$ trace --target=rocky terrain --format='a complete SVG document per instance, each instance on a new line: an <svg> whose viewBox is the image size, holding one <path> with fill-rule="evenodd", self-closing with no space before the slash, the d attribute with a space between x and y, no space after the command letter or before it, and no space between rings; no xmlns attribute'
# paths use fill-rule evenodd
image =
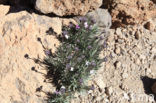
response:
<svg viewBox="0 0 156 103"><path fill-rule="evenodd" d="M100 30L105 30L105 24L109 25L107 29L106 47L101 54L102 57L105 57L105 61L100 69L92 78L89 82L89 84L94 84L95 89L87 94L75 93L76 98L72 100L72 103L155 103L152 96L156 93L156 85L153 85L156 77L156 2L153 0L107 0L109 1L101 0L60 0L59 2L56 0L51 1L47 0L31 0L26 3L22 0L0 0L0 72L0 103L46 103L45 99L47 98L46 92L51 92L55 91L55 87L51 83L45 82L46 71L42 65L36 64L33 60L33 58L43 59L45 55L43 45L47 48L52 48L53 54L60 43L52 34L61 34L63 25L68 25L70 21L76 23L75 17L82 15L93 15L97 20L101 20L98 24L102 29ZM28 54L31 59L26 59L24 54ZM42 38L42 45L37 39ZM99 12L95 11L100 7L102 10ZM33 71L34 67L38 72ZM37 90L42 87L41 91Z"/></svg>

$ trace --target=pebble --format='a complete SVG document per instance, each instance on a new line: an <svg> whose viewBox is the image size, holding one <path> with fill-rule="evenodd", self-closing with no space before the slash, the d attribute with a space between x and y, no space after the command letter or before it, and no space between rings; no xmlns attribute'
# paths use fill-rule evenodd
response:
<svg viewBox="0 0 156 103"><path fill-rule="evenodd" d="M118 36L116 35L114 35L114 40L117 41L118 40Z"/></svg>
<svg viewBox="0 0 156 103"><path fill-rule="evenodd" d="M144 61L146 58L146 56L145 55L141 55L139 56L142 61L140 62L144 63Z"/></svg>
<svg viewBox="0 0 156 103"><path fill-rule="evenodd" d="M154 53L156 53L156 48L152 47L152 48L151 52Z"/></svg>
<svg viewBox="0 0 156 103"><path fill-rule="evenodd" d="M89 89L88 94L90 94L94 91L90 90Z"/></svg>
<svg viewBox="0 0 156 103"><path fill-rule="evenodd" d="M97 98L96 96L96 101L100 101L102 99L99 95Z"/></svg>
<svg viewBox="0 0 156 103"><path fill-rule="evenodd" d="M116 30L116 34L121 38L122 38L122 33L121 28L117 28Z"/></svg>
<svg viewBox="0 0 156 103"><path fill-rule="evenodd" d="M107 39L108 42L112 42L114 39L114 34L112 33L111 32Z"/></svg>
<svg viewBox="0 0 156 103"><path fill-rule="evenodd" d="M125 43L124 42L124 40L122 39L118 39L118 43L121 44Z"/></svg>
<svg viewBox="0 0 156 103"><path fill-rule="evenodd" d="M129 100L130 99L127 93L124 92L123 95L124 99Z"/></svg>
<svg viewBox="0 0 156 103"><path fill-rule="evenodd" d="M130 102L134 102L134 93L130 93L128 94L129 96L129 100Z"/></svg>
<svg viewBox="0 0 156 103"><path fill-rule="evenodd" d="M106 90L106 94L110 96L111 96L113 92L113 88L111 87L107 87Z"/></svg>
<svg viewBox="0 0 156 103"><path fill-rule="evenodd" d="M128 73L124 72L123 74L122 72L122 78L124 79L128 77Z"/></svg>
<svg viewBox="0 0 156 103"><path fill-rule="evenodd" d="M115 63L115 67L118 68L122 67L121 66L121 62L120 61L116 61Z"/></svg>
<svg viewBox="0 0 156 103"><path fill-rule="evenodd" d="M107 98L103 101L105 101L105 103L109 103L109 100Z"/></svg>
<svg viewBox="0 0 156 103"><path fill-rule="evenodd" d="M80 94L76 93L75 92L74 97L78 98L80 96L78 95Z"/></svg>
<svg viewBox="0 0 156 103"><path fill-rule="evenodd" d="M144 28L148 30L153 31L155 27L153 23L150 21L144 24Z"/></svg>
<svg viewBox="0 0 156 103"><path fill-rule="evenodd" d="M147 74L150 74L152 72L150 68L146 68L145 70Z"/></svg>
<svg viewBox="0 0 156 103"><path fill-rule="evenodd" d="M96 81L96 83L99 87L99 88L103 90L106 86L106 85L102 79L101 78L97 78L99 79L96 79L95 83Z"/></svg>
<svg viewBox="0 0 156 103"><path fill-rule="evenodd" d="M140 39L140 35L141 35L139 31L137 31L134 36L135 36L135 39L139 40Z"/></svg>
<svg viewBox="0 0 156 103"><path fill-rule="evenodd" d="M130 35L134 35L135 34L135 30L130 32L129 31Z"/></svg>
<svg viewBox="0 0 156 103"><path fill-rule="evenodd" d="M115 50L116 55L117 54L120 54L120 47L117 47Z"/></svg>
<svg viewBox="0 0 156 103"><path fill-rule="evenodd" d="M137 57L137 59L135 59L135 63L138 65L140 65L140 61Z"/></svg>

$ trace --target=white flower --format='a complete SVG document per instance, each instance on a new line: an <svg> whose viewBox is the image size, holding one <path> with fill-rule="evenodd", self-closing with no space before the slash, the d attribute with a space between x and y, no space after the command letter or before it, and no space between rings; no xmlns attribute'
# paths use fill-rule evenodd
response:
<svg viewBox="0 0 156 103"><path fill-rule="evenodd" d="M74 69L75 68L71 67L70 71L73 71Z"/></svg>
<svg viewBox="0 0 156 103"><path fill-rule="evenodd" d="M65 35L65 38L68 39L70 37L67 35Z"/></svg>
<svg viewBox="0 0 156 103"><path fill-rule="evenodd" d="M65 86L61 86L62 89L65 89Z"/></svg>
<svg viewBox="0 0 156 103"><path fill-rule="evenodd" d="M96 71L92 70L91 69L90 74L92 74Z"/></svg>
<svg viewBox="0 0 156 103"><path fill-rule="evenodd" d="M90 64L89 61L86 61L86 65L88 66Z"/></svg>
<svg viewBox="0 0 156 103"><path fill-rule="evenodd" d="M88 28L88 23L86 21L84 24L85 29L86 28Z"/></svg>

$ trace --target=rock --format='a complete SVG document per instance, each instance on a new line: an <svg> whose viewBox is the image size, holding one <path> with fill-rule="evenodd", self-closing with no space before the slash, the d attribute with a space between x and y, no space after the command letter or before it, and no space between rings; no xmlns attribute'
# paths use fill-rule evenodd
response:
<svg viewBox="0 0 156 103"><path fill-rule="evenodd" d="M135 97L134 99L135 94L130 92L128 95L129 96L129 100L130 102L134 102Z"/></svg>
<svg viewBox="0 0 156 103"><path fill-rule="evenodd" d="M96 78L95 83L96 81L96 84L100 87L98 88L103 89L107 86L106 85L102 79L103 78Z"/></svg>
<svg viewBox="0 0 156 103"><path fill-rule="evenodd" d="M107 99L104 99L105 103L109 103L110 102L109 99L105 98Z"/></svg>
<svg viewBox="0 0 156 103"><path fill-rule="evenodd" d="M155 93L156 95L156 81L151 88L153 93Z"/></svg>
<svg viewBox="0 0 156 103"><path fill-rule="evenodd" d="M103 9L98 8L97 10L93 11L88 13L87 16L92 17L96 20L97 24L101 27L108 28L110 28L112 24L112 21L110 13L107 11L109 10Z"/></svg>
<svg viewBox="0 0 156 103"><path fill-rule="evenodd" d="M150 22L145 23L144 26L145 28L151 31L155 30L153 29L155 28L153 23L149 21Z"/></svg>
<svg viewBox="0 0 156 103"><path fill-rule="evenodd" d="M123 74L122 72L122 78L124 79L128 77L128 73L124 72Z"/></svg>
<svg viewBox="0 0 156 103"><path fill-rule="evenodd" d="M121 62L120 61L116 61L115 64L114 64L116 68L120 68L121 66Z"/></svg>
<svg viewBox="0 0 156 103"><path fill-rule="evenodd" d="M127 100L129 100L130 99L128 94L124 92L123 94L123 98Z"/></svg>
<svg viewBox="0 0 156 103"><path fill-rule="evenodd" d="M32 58L38 59L38 58L42 59L45 57L44 50L41 43L37 41L37 37L41 38L43 45L47 48L52 48L53 53L54 52L60 43L59 42L53 34L49 35L45 32L51 28L57 33L61 33L62 26L63 20L59 18L55 17L54 18L43 16L38 15L33 13L34 14L31 14L25 11L21 11L23 12L11 13L9 14L1 17L0 22L0 65L0 98L2 103L12 103L15 101L22 101L22 103L44 103L43 100L45 99L46 95L43 93L37 93L36 95L36 88L43 86L43 89L47 91L55 91L55 87L54 87L49 83L44 82L45 76L42 74L46 74L46 70L42 70L42 66L37 65L32 59L26 59L23 55L27 54ZM41 73L37 73L31 70L32 67L36 67L34 68Z"/></svg>
<svg viewBox="0 0 156 103"><path fill-rule="evenodd" d="M118 26L122 26L122 24L134 24L141 23L146 20L148 20L155 17L156 15L156 7L155 3L151 0L140 0L142 1L138 0L111 0L107 1L104 1L104 5L108 8L112 16L112 20L114 25Z"/></svg>
<svg viewBox="0 0 156 103"><path fill-rule="evenodd" d="M152 72L150 68L146 68L145 70L146 74L150 74Z"/></svg>
<svg viewBox="0 0 156 103"><path fill-rule="evenodd" d="M135 62L137 65L141 65L139 64L141 63L138 57L136 60L135 58Z"/></svg>
<svg viewBox="0 0 156 103"><path fill-rule="evenodd" d="M140 33L138 30L135 34L135 38L138 40L139 39L141 34Z"/></svg>
<svg viewBox="0 0 156 103"><path fill-rule="evenodd" d="M115 53L118 54L120 54L120 47L116 47L115 49Z"/></svg>
<svg viewBox="0 0 156 103"><path fill-rule="evenodd" d="M4 16L9 12L10 6L0 5L0 18Z"/></svg>
<svg viewBox="0 0 156 103"><path fill-rule="evenodd" d="M121 38L122 38L122 33L121 28L117 28L116 30L116 34Z"/></svg>
<svg viewBox="0 0 156 103"><path fill-rule="evenodd" d="M106 94L110 96L111 96L113 92L113 88L111 87L107 87L106 90Z"/></svg>
<svg viewBox="0 0 156 103"><path fill-rule="evenodd" d="M57 1L53 0L36 0L35 7L36 9L45 14L53 13L59 16L75 15L84 15L89 11L95 9L96 9L102 5L102 0L82 0L84 1L80 0L61 0Z"/></svg>
<svg viewBox="0 0 156 103"><path fill-rule="evenodd" d="M102 99L102 97L98 96L97 98L96 96L96 101L101 101Z"/></svg>
<svg viewBox="0 0 156 103"><path fill-rule="evenodd" d="M139 55L141 62L144 63L144 61L146 58L146 56L141 54L142 55Z"/></svg>
<svg viewBox="0 0 156 103"><path fill-rule="evenodd" d="M57 34L61 34L62 30L62 20L61 19L56 17L57 18L53 18L51 19L50 17L37 15L35 14L33 14L35 20L37 24L37 25L41 25L46 28L47 28L47 32L49 28L52 27L55 33L56 32ZM66 21L65 19L64 21Z"/></svg>
<svg viewBox="0 0 156 103"><path fill-rule="evenodd" d="M156 53L156 47L152 47L151 52Z"/></svg>
<svg viewBox="0 0 156 103"><path fill-rule="evenodd" d="M110 34L107 38L107 41L111 43L114 41L114 34L115 30L113 29L110 30Z"/></svg>

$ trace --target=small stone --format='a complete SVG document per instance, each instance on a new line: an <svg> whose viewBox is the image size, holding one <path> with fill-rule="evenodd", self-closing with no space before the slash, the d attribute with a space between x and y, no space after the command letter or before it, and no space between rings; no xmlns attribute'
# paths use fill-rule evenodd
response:
<svg viewBox="0 0 156 103"><path fill-rule="evenodd" d="M90 17L94 18L96 21L96 25L97 23L100 27L104 27L106 32L107 32L107 29L111 27L112 23L112 19L110 13L105 9L97 8L99 9L97 9L94 11L88 13L87 16ZM92 0L95 1L100 1L98 0ZM105 19L103 19L104 16ZM101 1L103 0L99 0Z"/></svg>
<svg viewBox="0 0 156 103"><path fill-rule="evenodd" d="M116 41L118 40L118 36L116 35L114 35L115 42Z"/></svg>
<svg viewBox="0 0 156 103"><path fill-rule="evenodd" d="M156 53L156 48L153 47L151 50L152 53Z"/></svg>
<svg viewBox="0 0 156 103"><path fill-rule="evenodd" d="M121 62L120 61L116 61L115 64L114 64L116 68L120 68L121 66Z"/></svg>
<svg viewBox="0 0 156 103"><path fill-rule="evenodd" d="M118 46L115 50L115 52L116 54L120 54L120 48Z"/></svg>
<svg viewBox="0 0 156 103"><path fill-rule="evenodd" d="M124 79L128 77L128 74L127 73L123 73L122 76L123 80Z"/></svg>
<svg viewBox="0 0 156 103"><path fill-rule="evenodd" d="M140 60L137 58L136 60L135 58L135 62L138 66L140 64Z"/></svg>
<svg viewBox="0 0 156 103"><path fill-rule="evenodd" d="M96 99L96 101L100 101L102 99L99 95Z"/></svg>
<svg viewBox="0 0 156 103"><path fill-rule="evenodd" d="M140 32L138 30L135 34L135 39L137 39L137 41L140 37Z"/></svg>
<svg viewBox="0 0 156 103"><path fill-rule="evenodd" d="M147 29L151 31L153 31L155 27L154 28L154 24L150 21L148 22L144 25L145 29Z"/></svg>
<svg viewBox="0 0 156 103"><path fill-rule="evenodd" d="M89 89L88 94L90 94L94 91L90 90Z"/></svg>
<svg viewBox="0 0 156 103"><path fill-rule="evenodd" d="M105 103L109 103L109 100L107 98L103 101L105 101Z"/></svg>
<svg viewBox="0 0 156 103"><path fill-rule="evenodd" d="M114 39L114 35L110 35L110 37L109 35L107 40L110 42L112 42Z"/></svg>
<svg viewBox="0 0 156 103"><path fill-rule="evenodd" d="M147 59L146 58L146 56L144 55L140 55L140 59L143 60Z"/></svg>
<svg viewBox="0 0 156 103"><path fill-rule="evenodd" d="M107 87L106 90L106 94L110 96L111 96L111 95L113 92L113 88L111 87Z"/></svg>
<svg viewBox="0 0 156 103"><path fill-rule="evenodd" d="M121 44L125 43L124 42L124 40L122 39L118 39L118 43Z"/></svg>
<svg viewBox="0 0 156 103"><path fill-rule="evenodd" d="M145 70L147 74L150 74L152 72L150 68L146 68Z"/></svg>
<svg viewBox="0 0 156 103"><path fill-rule="evenodd" d="M154 62L156 59L156 55L154 55L153 58Z"/></svg>
<svg viewBox="0 0 156 103"><path fill-rule="evenodd" d="M116 33L121 39L122 36L122 32L120 28L117 28Z"/></svg>
<svg viewBox="0 0 156 103"><path fill-rule="evenodd" d="M124 99L129 100L130 99L128 94L127 93L123 93L123 95Z"/></svg>
<svg viewBox="0 0 156 103"><path fill-rule="evenodd" d="M153 93L156 94L156 82L155 82L152 87L153 88L151 88Z"/></svg>
<svg viewBox="0 0 156 103"><path fill-rule="evenodd" d="M74 97L77 97L78 99L79 95L77 92L74 94Z"/></svg>
<svg viewBox="0 0 156 103"><path fill-rule="evenodd" d="M104 89L106 86L106 84L104 82L101 78L97 78L95 82L96 82L97 86L98 85L100 89Z"/></svg>
<svg viewBox="0 0 156 103"><path fill-rule="evenodd" d="M107 41L110 42L112 42L114 39L114 34L113 29L110 33L110 35L108 35Z"/></svg>
<svg viewBox="0 0 156 103"><path fill-rule="evenodd" d="M134 102L134 95L135 97L134 93L130 93L128 94L129 98L129 101Z"/></svg>

